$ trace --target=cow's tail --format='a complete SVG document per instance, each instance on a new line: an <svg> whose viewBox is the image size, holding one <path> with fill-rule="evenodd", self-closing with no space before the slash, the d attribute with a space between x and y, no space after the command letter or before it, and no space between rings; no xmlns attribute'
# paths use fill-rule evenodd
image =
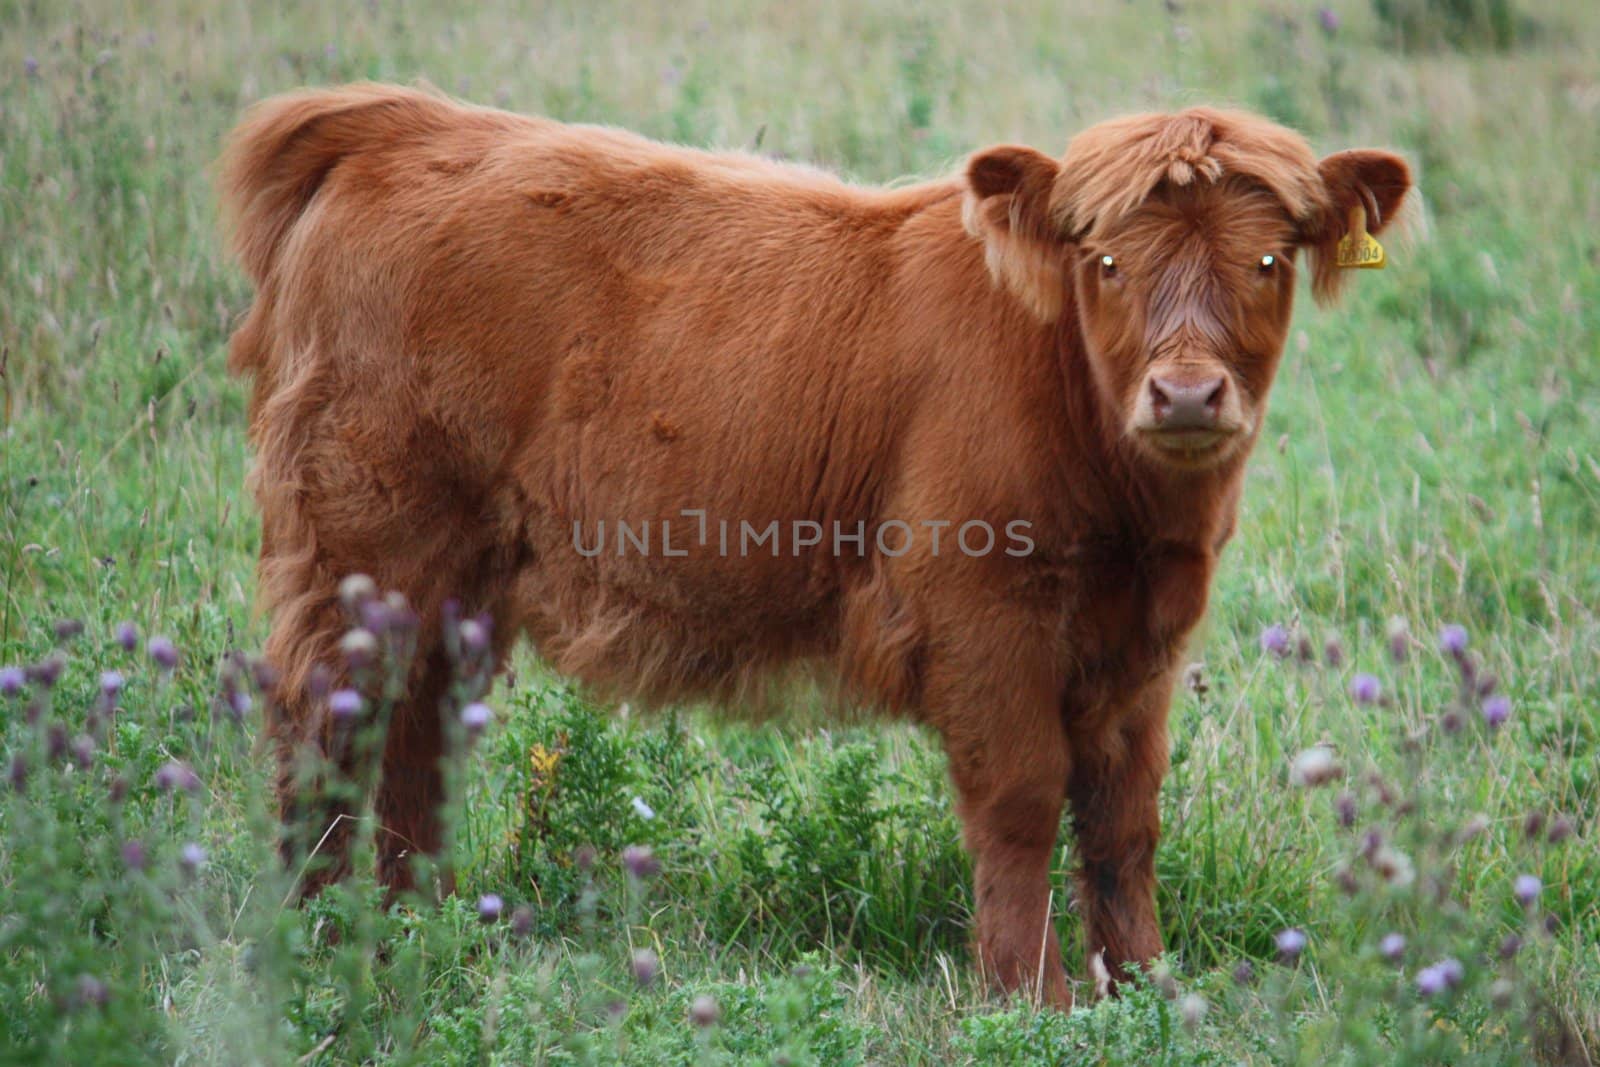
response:
<svg viewBox="0 0 1600 1067"><path fill-rule="evenodd" d="M219 192L224 222L230 234L232 251L259 290L270 284L283 249L295 226L339 162L360 152L412 138L447 125L453 107L443 98L424 91L379 85L359 84L335 89L310 90L275 96L253 107L229 138L219 167ZM228 364L235 373L256 371L265 357L264 345L235 343Z"/></svg>

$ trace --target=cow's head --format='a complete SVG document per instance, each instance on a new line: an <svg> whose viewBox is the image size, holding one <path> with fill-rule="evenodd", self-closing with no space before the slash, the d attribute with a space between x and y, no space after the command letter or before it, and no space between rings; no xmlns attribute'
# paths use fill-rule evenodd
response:
<svg viewBox="0 0 1600 1067"><path fill-rule="evenodd" d="M1345 272L1336 264L1336 248L1359 206L1373 235L1391 224L1411 184L1404 161L1382 151L1347 151L1318 161L1299 135L1249 114L1196 108L1177 114L1142 115L1094 126L1075 138L1060 162L1020 145L995 147L972 157L967 170L966 226L985 242L988 265L995 279L1045 321L1056 320L1072 301L1100 395L1143 455L1167 465L1206 468L1240 456L1255 438L1288 330L1298 250L1308 249L1313 291L1322 302L1335 297Z"/></svg>

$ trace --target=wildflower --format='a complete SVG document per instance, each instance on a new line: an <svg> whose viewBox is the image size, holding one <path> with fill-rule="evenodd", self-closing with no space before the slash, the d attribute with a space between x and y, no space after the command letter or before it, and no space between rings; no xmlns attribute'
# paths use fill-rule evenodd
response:
<svg viewBox="0 0 1600 1067"><path fill-rule="evenodd" d="M597 853L594 847L586 844L577 848L574 853L573 860L574 864L580 872L587 873L592 870L597 859ZM629 853L625 850L623 855L625 864Z"/></svg>
<svg viewBox="0 0 1600 1067"><path fill-rule="evenodd" d="M1515 934L1508 934L1501 942L1499 948L1499 956L1506 961L1513 958L1519 953L1523 943L1521 937Z"/></svg>
<svg viewBox="0 0 1600 1067"><path fill-rule="evenodd" d="M32 680L45 688L52 688L59 679L65 668L66 662L65 657L59 652L53 652L47 657L31 667L27 673Z"/></svg>
<svg viewBox="0 0 1600 1067"><path fill-rule="evenodd" d="M470 737L475 738L481 735L492 721L493 715L492 711L486 704L479 702L474 702L466 705L461 711L461 721Z"/></svg>
<svg viewBox="0 0 1600 1067"><path fill-rule="evenodd" d="M249 712L253 703L250 695L236 684L231 683L226 686L223 696L225 706L235 721L242 721Z"/></svg>
<svg viewBox="0 0 1600 1067"><path fill-rule="evenodd" d="M265 659L257 658L250 661L249 668L253 681L258 690L264 694L271 694L275 689L279 679L278 671Z"/></svg>
<svg viewBox="0 0 1600 1067"><path fill-rule="evenodd" d="M463 650L473 655L481 655L489 647L489 636L484 626L479 620L469 619L461 622L457 632Z"/></svg>
<svg viewBox="0 0 1600 1067"><path fill-rule="evenodd" d="M1546 818L1542 812L1536 810L1528 813L1523 822L1523 833L1527 839L1533 840L1539 837L1543 831Z"/></svg>
<svg viewBox="0 0 1600 1067"><path fill-rule="evenodd" d="M622 851L622 859L624 867L633 878L643 881L653 877L661 871L661 864L648 846L638 845L629 845Z"/></svg>
<svg viewBox="0 0 1600 1067"><path fill-rule="evenodd" d="M1435 965L1444 979L1448 987L1453 988L1458 986L1464 981L1465 973L1463 965L1454 958L1446 958Z"/></svg>
<svg viewBox="0 0 1600 1067"><path fill-rule="evenodd" d="M642 987L649 987L655 980L659 972L659 959L656 953L647 947L635 951L632 956L632 970L636 981Z"/></svg>
<svg viewBox="0 0 1600 1067"><path fill-rule="evenodd" d="M481 922L488 924L498 921L502 913L503 907L502 898L496 894L491 893L480 896L477 905L478 914Z"/></svg>
<svg viewBox="0 0 1600 1067"><path fill-rule="evenodd" d="M1426 997L1437 996L1445 991L1447 983L1444 975L1436 965L1423 968L1416 976L1416 985L1419 993Z"/></svg>
<svg viewBox="0 0 1600 1067"><path fill-rule="evenodd" d="M1236 965L1232 972L1232 977L1235 984L1241 987L1246 987L1254 983L1255 977L1254 966L1247 960L1243 960Z"/></svg>
<svg viewBox="0 0 1600 1067"><path fill-rule="evenodd" d="M25 791L29 770L25 757L20 752L13 755L9 770L9 781L13 790L19 794Z"/></svg>
<svg viewBox="0 0 1600 1067"><path fill-rule="evenodd" d="M631 801L631 805L634 811L641 819L648 820L653 820L656 814L653 808L639 796L634 796Z"/></svg>
<svg viewBox="0 0 1600 1067"><path fill-rule="evenodd" d="M331 693L328 699L330 711L335 719L342 722L354 719L362 710L363 702L360 694L352 689L341 689Z"/></svg>
<svg viewBox="0 0 1600 1067"><path fill-rule="evenodd" d="M1387 628L1387 636L1389 651L1392 659L1397 663L1403 662L1407 657L1411 642L1411 637L1408 625L1404 619L1397 616L1390 619Z"/></svg>
<svg viewBox="0 0 1600 1067"><path fill-rule="evenodd" d="M709 995L703 994L694 999L689 1010L689 1017L692 1024L697 1027L703 1029L715 1025L720 1015L720 1009L716 999Z"/></svg>
<svg viewBox="0 0 1600 1067"><path fill-rule="evenodd" d="M1496 1008L1502 1010L1510 1006L1514 998L1515 986L1508 978L1498 978L1490 985L1489 998L1492 1005Z"/></svg>
<svg viewBox="0 0 1600 1067"><path fill-rule="evenodd" d="M1289 654L1290 644L1289 635L1284 626L1277 624L1273 624L1265 629L1261 634L1259 640L1260 647L1263 651L1282 658Z"/></svg>
<svg viewBox="0 0 1600 1067"><path fill-rule="evenodd" d="M341 602L351 611L357 611L367 602L375 600L378 594L377 587L371 578L364 574L350 574L340 582L338 590Z"/></svg>
<svg viewBox="0 0 1600 1067"><path fill-rule="evenodd" d="M1498 679L1494 674L1488 673L1479 677L1476 684L1475 691L1480 698L1486 698L1495 692L1498 686Z"/></svg>
<svg viewBox="0 0 1600 1067"><path fill-rule="evenodd" d="M1324 645L1324 661L1328 667L1336 669L1343 665L1344 659L1344 654L1342 646L1337 637L1329 636Z"/></svg>
<svg viewBox="0 0 1600 1067"><path fill-rule="evenodd" d="M198 844L194 842L188 842L181 847L179 859L180 865L186 873L192 876L197 873L205 864L207 859L206 851Z"/></svg>
<svg viewBox="0 0 1600 1067"><path fill-rule="evenodd" d="M109 990L105 982L94 976L87 974L81 974L77 982L77 996L80 1003L88 1006L101 1007L105 1006L109 1000Z"/></svg>
<svg viewBox="0 0 1600 1067"><path fill-rule="evenodd" d="M39 63L36 57L30 54L24 57L23 67L25 75L30 78L38 77Z"/></svg>
<svg viewBox="0 0 1600 1067"><path fill-rule="evenodd" d="M1570 820L1564 815L1559 815L1551 822L1547 837L1547 841L1552 844L1559 844L1569 838L1573 832L1573 826Z"/></svg>
<svg viewBox="0 0 1600 1067"><path fill-rule="evenodd" d="M1198 1027L1205 1017L1208 1007L1206 1000L1196 993L1189 993L1182 998L1179 1003L1179 1011L1183 1024L1188 1031L1193 1032Z"/></svg>
<svg viewBox="0 0 1600 1067"><path fill-rule="evenodd" d="M1407 942L1405 937L1397 932L1391 932L1383 937L1379 944L1379 952L1386 959L1392 962L1398 962L1404 954Z"/></svg>
<svg viewBox="0 0 1600 1067"><path fill-rule="evenodd" d="M1379 680L1373 675L1366 673L1359 673L1352 678L1349 688L1350 695L1359 703L1368 705L1376 703L1379 699L1381 694L1381 686Z"/></svg>
<svg viewBox="0 0 1600 1067"><path fill-rule="evenodd" d="M1514 881L1514 894L1517 900L1525 907L1531 907L1537 900L1542 889L1542 882L1537 876L1530 874L1521 874Z"/></svg>
<svg viewBox="0 0 1600 1067"><path fill-rule="evenodd" d="M345 634L340 643L341 652L351 670L358 671L370 666L376 660L378 652L378 641L372 632L363 628L355 628Z"/></svg>
<svg viewBox="0 0 1600 1067"><path fill-rule="evenodd" d="M80 735L71 742L70 752L74 762L81 770L88 770L93 764L95 750L93 741L88 735Z"/></svg>
<svg viewBox="0 0 1600 1067"><path fill-rule="evenodd" d="M155 784L163 793L170 793L177 790L193 793L198 792L202 784L200 778L188 764L178 760L171 760L158 769L154 777Z"/></svg>
<svg viewBox="0 0 1600 1067"><path fill-rule="evenodd" d="M65 726L59 723L51 723L47 731L47 758L52 762L59 760L67 753L68 741Z"/></svg>
<svg viewBox="0 0 1600 1067"><path fill-rule="evenodd" d="M405 596L397 591L386 594L384 604L387 609L390 629L402 633L409 632L415 628L418 621Z"/></svg>
<svg viewBox="0 0 1600 1067"><path fill-rule="evenodd" d="M1275 938L1275 943L1281 958L1284 962L1292 962L1298 958L1307 945L1307 937L1300 929L1291 927L1280 931Z"/></svg>
<svg viewBox="0 0 1600 1067"><path fill-rule="evenodd" d="M1484 701L1482 708L1482 715L1487 726L1492 729L1498 729L1508 720L1511 710L1510 700L1502 695L1493 695Z"/></svg>
<svg viewBox="0 0 1600 1067"><path fill-rule="evenodd" d="M146 851L142 842L137 839L130 839L121 846L121 857L125 866L134 871L142 871L146 865L147 859Z"/></svg>
<svg viewBox="0 0 1600 1067"><path fill-rule="evenodd" d="M1315 650L1309 637L1301 633L1296 642L1296 659L1303 664L1312 664L1315 659Z"/></svg>
<svg viewBox="0 0 1600 1067"><path fill-rule="evenodd" d="M510 925L512 933L519 938L526 938L533 932L535 917L533 910L526 905L521 905L514 910L511 918Z"/></svg>
<svg viewBox="0 0 1600 1067"><path fill-rule="evenodd" d="M150 658L161 670L170 672L176 668L179 658L177 648L170 639L160 636L153 636L147 641L146 650Z"/></svg>
<svg viewBox="0 0 1600 1067"><path fill-rule="evenodd" d="M1338 13L1328 6L1321 6L1317 12L1317 18L1320 27L1325 34L1331 36L1337 33L1341 26L1342 21Z"/></svg>
<svg viewBox="0 0 1600 1067"><path fill-rule="evenodd" d="M1348 828L1352 826L1356 818L1357 812L1357 803L1355 795L1347 790L1340 793L1335 802L1335 806L1339 823L1343 827Z"/></svg>
<svg viewBox="0 0 1600 1067"><path fill-rule="evenodd" d="M108 783L108 797L111 803L120 804L125 798L129 788L127 779L122 774L114 774Z"/></svg>
<svg viewBox="0 0 1600 1067"><path fill-rule="evenodd" d="M113 670L102 672L100 680L101 692L108 701L115 701L123 688L125 683L124 677L120 672Z"/></svg>
<svg viewBox="0 0 1600 1067"><path fill-rule="evenodd" d="M8 666L0 669L0 696L13 697L21 692L26 682L26 676L23 670L14 666Z"/></svg>
<svg viewBox="0 0 1600 1067"><path fill-rule="evenodd" d="M1465 653L1468 642L1468 634L1464 627L1458 624L1448 624L1441 629L1439 636L1439 644L1441 651L1450 656L1459 658Z"/></svg>
<svg viewBox="0 0 1600 1067"><path fill-rule="evenodd" d="M1289 781L1292 786L1311 788L1321 786L1342 776L1343 770L1338 764L1330 750L1324 747L1316 746L1305 750L1295 757L1289 770Z"/></svg>
<svg viewBox="0 0 1600 1067"><path fill-rule="evenodd" d="M1385 845L1379 848L1371 858L1372 865L1390 886L1397 888L1409 887L1415 880L1415 868L1409 856L1403 852Z"/></svg>
<svg viewBox="0 0 1600 1067"><path fill-rule="evenodd" d="M136 649L139 637L137 627L131 622L125 621L118 624L115 630L115 640L126 652L131 652Z"/></svg>
<svg viewBox="0 0 1600 1067"><path fill-rule="evenodd" d="M84 629L84 625L80 620L68 618L59 620L54 625L54 633L59 643L68 643L81 635Z"/></svg>
<svg viewBox="0 0 1600 1067"><path fill-rule="evenodd" d="M381 600L373 599L362 603L359 607L359 614L362 626L376 635L381 635L389 631L392 621L390 612L386 604Z"/></svg>
<svg viewBox="0 0 1600 1067"><path fill-rule="evenodd" d="M1457 832L1456 838L1458 844L1467 842L1481 835L1489 828L1490 822L1487 816L1480 812L1473 815L1463 824Z"/></svg>

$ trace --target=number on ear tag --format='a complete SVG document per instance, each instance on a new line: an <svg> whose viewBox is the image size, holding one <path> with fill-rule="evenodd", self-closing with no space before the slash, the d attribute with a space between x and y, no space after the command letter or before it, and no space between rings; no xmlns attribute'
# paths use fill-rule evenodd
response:
<svg viewBox="0 0 1600 1067"><path fill-rule="evenodd" d="M1347 234L1336 245L1336 266L1345 269L1383 269L1386 265L1386 254L1380 243L1366 231L1366 213L1364 207L1356 206L1351 209Z"/></svg>

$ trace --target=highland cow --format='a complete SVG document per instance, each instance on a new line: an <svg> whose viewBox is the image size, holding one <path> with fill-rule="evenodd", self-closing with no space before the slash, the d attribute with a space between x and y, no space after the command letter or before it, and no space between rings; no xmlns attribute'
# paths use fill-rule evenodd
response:
<svg viewBox="0 0 1600 1067"><path fill-rule="evenodd" d="M1163 948L1153 899L1159 788L1168 765L1167 717L1185 639L1202 616L1288 330L1300 249L1319 299L1339 288L1338 243L1363 215L1372 234L1391 222L1411 183L1403 161L1382 151L1349 151L1316 160L1300 136L1249 114L1202 108L1109 121L1078 134L1059 160L1018 145L977 151L960 175L886 189L852 186L815 169L655 143L624 132L464 106L421 91L369 85L275 97L252 110L226 149L221 186L236 253L256 287L255 304L231 341L230 368L255 376L250 419L262 529L260 592L273 620L267 655L281 676L270 733L279 748L286 848L322 852L308 891L345 872L348 841L338 801L301 798L292 768L302 749L334 757L324 677L342 673L340 580L357 572L405 595L419 620L415 666L375 771L381 880L396 891L413 884L409 854L440 850L441 761L450 672L439 619L447 599L494 619L493 656L526 634L546 663L601 693L652 703L707 700L736 708L789 668L825 677L846 703L922 722L942 739L974 868L978 962L1004 987L1071 1003L1051 915L1051 861L1064 809L1071 814L1085 948L1119 978Z"/></svg>

